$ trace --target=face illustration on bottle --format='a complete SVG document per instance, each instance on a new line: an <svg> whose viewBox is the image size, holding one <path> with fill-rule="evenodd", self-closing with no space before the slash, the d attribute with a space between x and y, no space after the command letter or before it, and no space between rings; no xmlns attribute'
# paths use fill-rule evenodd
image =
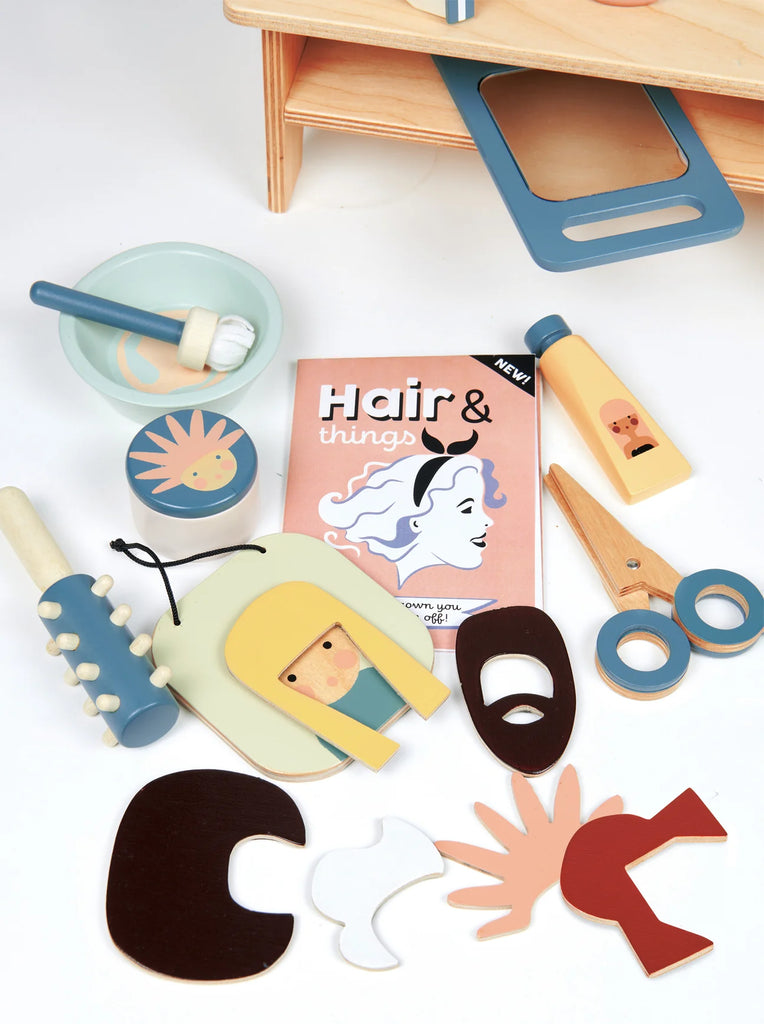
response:
<svg viewBox="0 0 764 1024"><path fill-rule="evenodd" d="M600 417L610 435L617 442L627 459L631 459L658 446L658 441L654 438L633 404L623 399L611 399L600 408Z"/></svg>

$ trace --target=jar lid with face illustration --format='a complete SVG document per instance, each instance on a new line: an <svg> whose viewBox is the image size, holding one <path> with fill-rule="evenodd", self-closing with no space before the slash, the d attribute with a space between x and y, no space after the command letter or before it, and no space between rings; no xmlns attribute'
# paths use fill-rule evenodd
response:
<svg viewBox="0 0 764 1024"><path fill-rule="evenodd" d="M208 410L184 409L163 415L155 419L135 435L128 449L126 460L126 473L133 497L144 507L177 520L198 520L217 515L238 505L252 489L257 475L257 454L252 441L244 429L228 417Z"/></svg>

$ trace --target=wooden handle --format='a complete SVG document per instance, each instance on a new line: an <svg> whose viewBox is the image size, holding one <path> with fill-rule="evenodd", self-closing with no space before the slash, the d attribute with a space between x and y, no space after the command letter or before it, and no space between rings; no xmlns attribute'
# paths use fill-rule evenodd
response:
<svg viewBox="0 0 764 1024"><path fill-rule="evenodd" d="M72 569L24 492L16 487L8 486L0 489L0 529L4 534L35 584L43 591L62 578L72 575Z"/></svg>
<svg viewBox="0 0 764 1024"><path fill-rule="evenodd" d="M179 345L184 323L173 318L143 310L104 298L44 281L37 281L30 288L30 297L35 304L49 308L80 318Z"/></svg>

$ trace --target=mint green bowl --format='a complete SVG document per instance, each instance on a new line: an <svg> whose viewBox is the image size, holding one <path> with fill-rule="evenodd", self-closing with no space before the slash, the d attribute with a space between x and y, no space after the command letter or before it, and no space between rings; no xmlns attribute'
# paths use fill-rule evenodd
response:
<svg viewBox="0 0 764 1024"><path fill-rule="evenodd" d="M233 404L271 361L282 336L282 313L279 299L267 278L247 262L217 250L189 243L166 242L147 245L125 251L94 268L75 285L76 289L152 312L178 315L183 319L190 306L202 306L221 315L238 313L255 327L255 343L240 367L225 374L208 369L193 372L177 364L177 347L64 314L59 317L59 332L65 355L78 374L122 412L141 421L181 408L213 406L222 412Z"/></svg>

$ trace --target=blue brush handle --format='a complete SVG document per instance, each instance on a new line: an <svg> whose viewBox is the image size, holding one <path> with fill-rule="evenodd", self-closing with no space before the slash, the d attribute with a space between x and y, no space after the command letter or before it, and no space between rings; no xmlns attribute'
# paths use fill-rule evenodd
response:
<svg viewBox="0 0 764 1024"><path fill-rule="evenodd" d="M55 619L40 618L53 639L62 634L72 634L77 636L76 650L61 650L73 673L84 663L99 667L96 679L81 679L83 688L94 703L104 694L118 696L117 709L101 711L102 717L119 743L127 747L138 747L152 743L169 731L179 716L179 707L167 687L154 685L150 679L154 667L146 654L135 654L131 648L134 638L127 626L117 624L110 617L114 609L108 598L97 594L93 589L95 581L91 575L73 574L58 581L42 593L41 602L56 602L62 610Z"/></svg>
<svg viewBox="0 0 764 1024"><path fill-rule="evenodd" d="M167 342L179 344L185 322L122 304L100 297L39 280L33 284L30 290L30 297L35 304L77 317Z"/></svg>

